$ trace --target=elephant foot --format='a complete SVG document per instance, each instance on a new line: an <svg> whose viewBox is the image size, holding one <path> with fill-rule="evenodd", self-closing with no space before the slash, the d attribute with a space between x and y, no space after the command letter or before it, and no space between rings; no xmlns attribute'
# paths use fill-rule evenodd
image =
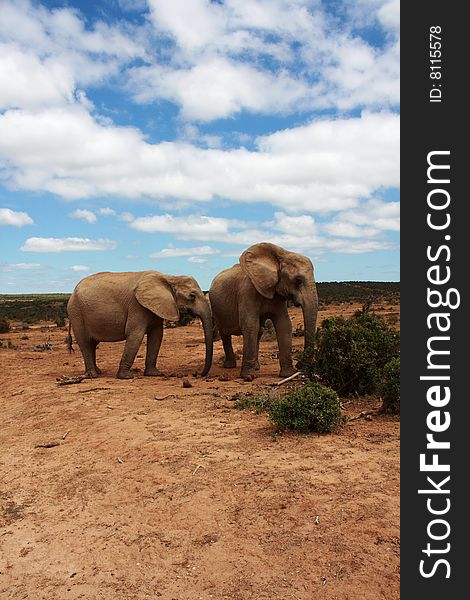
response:
<svg viewBox="0 0 470 600"><path fill-rule="evenodd" d="M144 376L157 377L162 375L161 371L159 371L156 367L152 367L150 368L146 368L144 372Z"/></svg>
<svg viewBox="0 0 470 600"><path fill-rule="evenodd" d="M251 371L244 371L242 370L240 374L240 378L241 378L245 381L249 382L254 380L255 378L255 374Z"/></svg>
<svg viewBox="0 0 470 600"><path fill-rule="evenodd" d="M99 367L95 366L95 370L98 375L101 375L102 374L102 370Z"/></svg>
<svg viewBox="0 0 470 600"><path fill-rule="evenodd" d="M85 378L97 378L101 372L101 371L96 370L94 369L90 369L86 371L84 375Z"/></svg>
<svg viewBox="0 0 470 600"><path fill-rule="evenodd" d="M129 371L120 370L116 375L116 378L121 379L132 379L134 378L133 374Z"/></svg>
<svg viewBox="0 0 470 600"><path fill-rule="evenodd" d="M225 359L223 363L223 368L236 368L236 359Z"/></svg>
<svg viewBox="0 0 470 600"><path fill-rule="evenodd" d="M280 377L285 378L290 376L296 373L297 371L298 370L294 367L292 366L289 367L281 368L279 375Z"/></svg>

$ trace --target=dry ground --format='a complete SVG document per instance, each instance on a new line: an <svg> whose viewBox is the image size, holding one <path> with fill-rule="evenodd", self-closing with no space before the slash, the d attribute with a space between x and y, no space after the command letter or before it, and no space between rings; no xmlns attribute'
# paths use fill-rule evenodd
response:
<svg viewBox="0 0 470 600"><path fill-rule="evenodd" d="M9 338L14 348L0 349L1 396L0 467L0 598L16 600L120 599L205 600L285 599L392 600L399 599L399 420L386 416L351 421L334 434L320 436L276 435L265 415L233 409L235 394L263 391L279 377L275 342L261 342L261 375L251 383L241 382L237 371L221 369L222 343L216 341L214 366L207 380L191 376L203 363L202 329L197 322L185 328L166 329L159 364L167 378L143 378L143 347L134 365L140 369L132 382L114 379L122 344L102 344L98 349L98 361L104 372L99 379L58 387L56 377L82 373L81 353L67 355L64 330L38 328L1 335L5 347ZM345 401L344 414L351 416L379 404L377 399ZM358 306L344 305L322 312L320 318L335 311L348 315ZM292 316L294 328L302 317L294 309ZM294 338L294 347L301 349L303 338ZM42 351L35 346L49 343L52 349ZM183 378L189 379L193 387L183 388ZM241 338L235 338L235 348L241 348Z"/></svg>

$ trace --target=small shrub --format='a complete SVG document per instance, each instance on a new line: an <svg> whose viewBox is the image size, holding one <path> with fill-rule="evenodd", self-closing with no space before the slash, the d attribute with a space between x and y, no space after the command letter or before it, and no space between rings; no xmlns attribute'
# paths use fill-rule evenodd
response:
<svg viewBox="0 0 470 600"><path fill-rule="evenodd" d="M369 312L366 307L349 319L345 319L341 316L326 318L316 333L316 347L314 352L307 350L299 356L301 370L312 380L319 378L326 385L330 386L341 395L360 395L376 393L382 370L386 363L399 355L399 332L391 328L384 319Z"/></svg>
<svg viewBox="0 0 470 600"><path fill-rule="evenodd" d="M384 366L378 389L383 401L382 408L382 412L394 414L400 414L400 357L396 357L392 359Z"/></svg>
<svg viewBox="0 0 470 600"><path fill-rule="evenodd" d="M257 414L260 414L268 409L271 403L272 399L267 395L262 395L258 396L246 396L240 399L235 402L234 407L241 410L246 409L251 410Z"/></svg>
<svg viewBox="0 0 470 600"><path fill-rule="evenodd" d="M4 318L0 318L0 333L6 333L10 331L10 325L8 321Z"/></svg>
<svg viewBox="0 0 470 600"><path fill-rule="evenodd" d="M292 430L304 433L311 432L324 433L331 432L339 426L342 420L341 414L340 399L334 390L320 384L312 382L297 390L285 396L272 400L269 407L269 419L281 430Z"/></svg>

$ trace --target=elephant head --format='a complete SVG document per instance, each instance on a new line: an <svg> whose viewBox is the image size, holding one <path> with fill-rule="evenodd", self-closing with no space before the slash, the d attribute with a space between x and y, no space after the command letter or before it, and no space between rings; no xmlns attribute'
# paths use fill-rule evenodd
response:
<svg viewBox="0 0 470 600"><path fill-rule="evenodd" d="M195 317L200 317L203 328L205 339L205 365L200 375L206 376L212 366L213 348L213 329L211 309L208 301L195 279L189 276L175 276L165 275L156 271L146 273L140 280L135 290L135 296L139 303L165 320L177 321L180 317L180 313L188 313Z"/></svg>
<svg viewBox="0 0 470 600"><path fill-rule="evenodd" d="M295 306L301 306L303 311L305 336L305 349L314 347L316 323L318 307L318 299L312 262L306 256L285 250L271 243L258 243L249 248L240 256L240 265L258 292L265 298L273 299L276 294L293 302Z"/></svg>

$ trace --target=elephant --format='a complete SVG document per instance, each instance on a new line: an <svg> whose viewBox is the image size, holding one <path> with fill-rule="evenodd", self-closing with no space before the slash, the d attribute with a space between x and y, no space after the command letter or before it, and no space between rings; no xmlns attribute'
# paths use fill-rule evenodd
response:
<svg viewBox="0 0 470 600"><path fill-rule="evenodd" d="M132 379L131 367L145 334L147 334L147 348L144 376L157 376L161 373L157 368L156 363L162 340L164 320L177 321L180 316L180 310L201 318L205 337L205 365L200 375L205 376L211 368L213 348L213 322L209 303L195 279L189 276L172 276L153 270L140 272L101 272L86 277L77 284L68 302L67 309L69 320L69 337L72 328L84 359L86 377L96 378L101 372L96 363L96 348L99 342L109 342L126 340L118 371L116 377L122 379Z"/></svg>
<svg viewBox="0 0 470 600"><path fill-rule="evenodd" d="M209 292L210 301L215 322L222 339L225 356L223 367L228 368L236 368L236 360L231 341L231 335L243 335L243 356L240 376L245 379L253 379L255 370L259 369L258 353L262 327L266 319L271 319L275 328L279 351L280 377L288 377L296 372L292 359L292 327L287 308L287 300L292 301L295 306L302 306L303 312L305 337L304 339L305 349L314 348L316 323L318 307L318 299L312 262L306 256L286 250L272 243L262 242L251 246L241 254L238 264L220 273L213 279Z"/></svg>

